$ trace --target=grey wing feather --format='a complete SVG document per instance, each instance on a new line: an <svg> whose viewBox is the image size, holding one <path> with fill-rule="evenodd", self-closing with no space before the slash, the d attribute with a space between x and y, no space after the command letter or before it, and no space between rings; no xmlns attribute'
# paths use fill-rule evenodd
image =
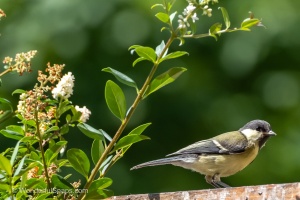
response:
<svg viewBox="0 0 300 200"><path fill-rule="evenodd" d="M166 156L178 155L187 154L199 154L197 155L206 154L234 154L244 152L247 147L247 143L248 143L246 138L242 133L238 134L235 132L229 132L217 136L207 140L203 140L195 143ZM227 138L236 138L232 140L230 140Z"/></svg>
<svg viewBox="0 0 300 200"><path fill-rule="evenodd" d="M216 145L214 141L210 139L208 140L206 140L200 141L188 146L173 153L166 156L178 155L183 154L218 154L223 151L226 152L220 146Z"/></svg>

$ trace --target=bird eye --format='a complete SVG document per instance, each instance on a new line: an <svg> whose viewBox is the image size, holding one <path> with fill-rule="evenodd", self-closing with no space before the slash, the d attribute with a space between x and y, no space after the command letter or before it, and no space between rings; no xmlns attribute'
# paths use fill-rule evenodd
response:
<svg viewBox="0 0 300 200"><path fill-rule="evenodd" d="M260 132L264 132L265 131L264 128L260 127L258 127L257 126L256 131Z"/></svg>

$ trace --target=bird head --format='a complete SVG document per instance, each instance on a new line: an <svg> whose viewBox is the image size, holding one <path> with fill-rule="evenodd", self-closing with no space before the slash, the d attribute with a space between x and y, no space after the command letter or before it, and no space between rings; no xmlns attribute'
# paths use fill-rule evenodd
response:
<svg viewBox="0 0 300 200"><path fill-rule="evenodd" d="M259 148L262 148L265 144L268 139L272 136L275 136L276 134L277 133L273 132L269 123L265 121L261 120L254 120L249 122L241 128L238 130L243 134L244 134L247 139L250 143L256 144L256 142L259 146Z"/></svg>

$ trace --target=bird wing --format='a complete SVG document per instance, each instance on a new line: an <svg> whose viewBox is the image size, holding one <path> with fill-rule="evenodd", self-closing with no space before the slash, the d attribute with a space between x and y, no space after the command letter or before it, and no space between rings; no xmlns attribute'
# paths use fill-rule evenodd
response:
<svg viewBox="0 0 300 200"><path fill-rule="evenodd" d="M247 147L247 143L248 145L247 139L242 133L238 132L238 134L235 132L229 132L217 136L207 140L203 140L195 143L179 150L171 154L167 155L168 156L174 155L191 154L234 154L244 152Z"/></svg>

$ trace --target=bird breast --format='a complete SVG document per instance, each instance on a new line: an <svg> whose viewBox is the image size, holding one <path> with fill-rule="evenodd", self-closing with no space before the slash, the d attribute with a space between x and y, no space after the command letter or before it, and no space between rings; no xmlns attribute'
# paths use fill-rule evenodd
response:
<svg viewBox="0 0 300 200"><path fill-rule="evenodd" d="M199 155L199 157L194 159L189 159L182 161L174 163L172 164L178 166L198 172L205 175L213 176L218 173L220 177L226 177L234 174L242 170L254 160L258 153L259 148L258 145L254 145L245 151L241 153L231 154L218 155L214 154L203 155Z"/></svg>

